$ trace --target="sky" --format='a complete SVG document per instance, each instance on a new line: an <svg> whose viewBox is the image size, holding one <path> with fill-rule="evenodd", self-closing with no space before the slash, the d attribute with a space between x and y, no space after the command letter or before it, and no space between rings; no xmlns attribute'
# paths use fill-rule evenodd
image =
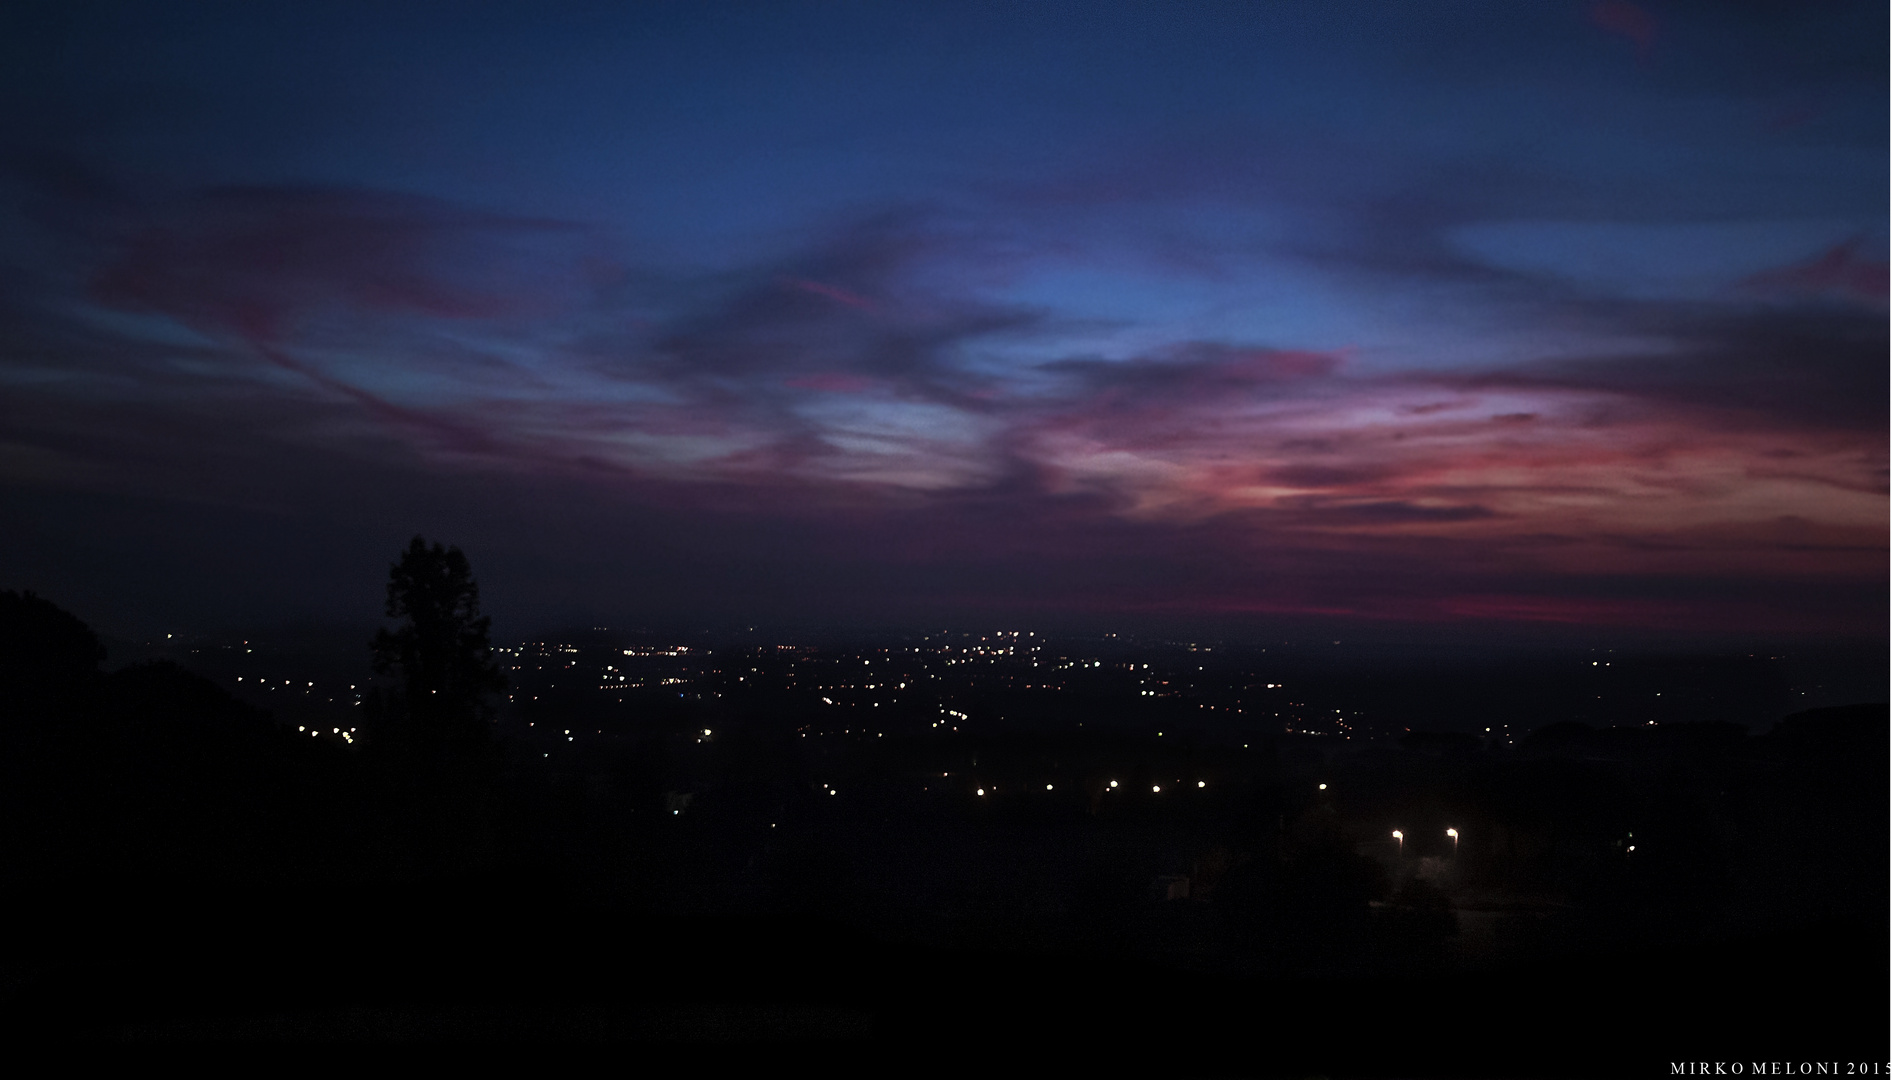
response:
<svg viewBox="0 0 1892 1080"><path fill-rule="evenodd" d="M1888 600L1887 8L1873 3L1212 4L88 4L7 4L0 35L0 587L31 588L115 633L378 617L387 565L415 533L465 549L500 624L1173 625L1348 627L1387 636L1650 633L1685 641L1775 633L1884 638Z"/></svg>

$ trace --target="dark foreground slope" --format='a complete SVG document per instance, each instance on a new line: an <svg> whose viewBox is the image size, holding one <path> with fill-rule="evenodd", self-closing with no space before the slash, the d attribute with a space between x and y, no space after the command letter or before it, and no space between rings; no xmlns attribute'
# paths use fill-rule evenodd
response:
<svg viewBox="0 0 1892 1080"><path fill-rule="evenodd" d="M578 758L555 770L538 751L499 748L407 758L280 724L184 670L158 664L105 673L89 630L50 606L10 595L0 847L0 1027L8 1046L131 1056L202 1042L296 1043L372 1059L398 1043L436 1065L514 1048L616 1044L625 1065L778 1068L798 1063L878 1075L1059 1073L1332 1076L1670 1076L1676 1062L1884 1063L1887 1056L1886 708L1802 713L1760 739L1707 727L1653 733L1564 727L1504 758L1433 739L1347 762L1100 743L1094 765L1128 777L1199 766L1210 780L1192 809L1057 792L1014 801L911 787L910 762L889 740L792 753L825 740L683 742L675 754ZM1009 799L1031 769L1091 769L1064 744L994 742L962 750ZM1370 853L1383 814L1420 820L1430 807L1455 813L1468 845ZM1564 947L1496 950L1465 963L1473 918L1568 922ZM1142 852L1194 858L1188 901L1153 899ZM1619 814L1640 850L1614 846ZM1210 890L1215 850L1234 862Z"/></svg>
<svg viewBox="0 0 1892 1080"><path fill-rule="evenodd" d="M147 882L99 881L83 895L46 896L15 908L12 926L34 928L17 942L8 968L8 1043L48 1042L130 1050L201 1041L413 1044L450 1056L458 1044L627 1043L626 1055L734 1063L752 1060L911 1073L1154 1069L1172 1075L1658 1076L1675 1060L1883 1059L1887 938L1883 922L1833 922L1684 948L1604 951L1521 967L1422 978L1250 979L1188 974L1129 958L1097 954L1039 956L892 945L816 919L673 919L583 906L543 879L454 879L371 891L153 890Z"/></svg>

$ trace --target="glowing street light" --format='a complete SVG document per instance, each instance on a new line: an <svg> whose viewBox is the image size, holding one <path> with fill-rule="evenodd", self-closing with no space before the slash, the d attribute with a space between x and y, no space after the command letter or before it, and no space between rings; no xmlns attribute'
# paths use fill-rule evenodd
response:
<svg viewBox="0 0 1892 1080"><path fill-rule="evenodd" d="M1399 830L1393 830L1391 836L1398 842L1400 851L1403 855L1403 832Z"/></svg>
<svg viewBox="0 0 1892 1080"><path fill-rule="evenodd" d="M1459 837L1459 832L1454 828L1447 828L1446 835L1453 840L1455 854L1458 845Z"/></svg>

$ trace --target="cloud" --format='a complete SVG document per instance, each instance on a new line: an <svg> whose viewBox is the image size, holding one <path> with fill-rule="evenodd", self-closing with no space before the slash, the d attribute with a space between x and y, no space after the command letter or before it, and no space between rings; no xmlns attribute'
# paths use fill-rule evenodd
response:
<svg viewBox="0 0 1892 1080"><path fill-rule="evenodd" d="M34 384L35 400L65 409L58 430L14 419L8 457L26 484L100 487L117 467L153 491L196 491L188 463L158 464L189 442L215 446L221 483L248 492L300 457L405 454L405 479L482 477L502 503L540 506L535 489L563 491L571 520L598 520L596 536L534 537L524 525L490 527L512 547L569 545L600 561L627 520L661 518L672 539L638 543L638 558L706 568L720 558L788 608L888 588L914 606L1058 604L1070 609L1273 613L1383 619L1685 623L1716 607L1702 597L1639 601L1635 589L1712 574L1719 580L1868 580L1884 571L1858 558L1884 539L1885 328L1866 311L1783 295L1747 304L1589 299L1454 255L1440 237L1456 213L1406 218L1406 262L1370 245L1346 253L1380 274L1443 274L1469 303L1494 295L1580 313L1578 340L1607 327L1639 347L1469 369L1365 366L1351 350L1169 330L1107 352L1072 344L1097 328L1006 296L990 244L936 211L905 209L814 231L798 250L691 274L609 261L585 229L379 192L215 190L159 208L124 228L85 300L94 316L56 324L23 309L10 316L35 334L72 341L131 390L108 404L103 381ZM1618 597L1585 598L1601 579L1632 581ZM0 372L15 387L36 376L16 359ZM1791 605L1772 592L1741 615ZM119 433L88 450L88 423ZM638 577L682 606L685 595Z"/></svg>
<svg viewBox="0 0 1892 1080"><path fill-rule="evenodd" d="M566 307L584 287L582 230L564 223L479 212L436 200L354 188L212 188L164 207L121 237L112 261L93 283L97 300L116 307L160 312L202 329L237 334L249 340L281 341L300 321L331 309L457 319L500 319Z"/></svg>
<svg viewBox="0 0 1892 1080"><path fill-rule="evenodd" d="M1318 515L1342 522L1353 522L1369 524L1419 522L1438 523L1471 521L1489 518L1495 516L1489 508L1476 505L1442 506L1428 506L1402 500L1378 500L1373 501L1311 507Z"/></svg>
<svg viewBox="0 0 1892 1080"><path fill-rule="evenodd" d="M1341 354L1196 341L1170 346L1156 355L1116 361L1074 359L1057 361L1041 366L1044 371L1076 379L1091 395L1104 394L1141 401L1203 398L1260 391L1331 377L1344 359Z"/></svg>
<svg viewBox="0 0 1892 1080"><path fill-rule="evenodd" d="M1833 299L1851 302L1882 311L1888 304L1888 265L1886 261L1865 256L1863 240L1852 239L1835 246L1808 260L1753 275L1741 284L1759 295L1799 299Z"/></svg>
<svg viewBox="0 0 1892 1080"><path fill-rule="evenodd" d="M874 302L864 297L832 285L795 278L786 278L784 283L819 296L823 296L845 305L861 309L871 309L875 307Z"/></svg>
<svg viewBox="0 0 1892 1080"><path fill-rule="evenodd" d="M1659 31L1659 24L1653 15L1645 9L1626 0L1602 0L1589 6L1588 15L1592 24L1606 32L1620 37L1632 43L1640 54L1647 55L1655 45Z"/></svg>
<svg viewBox="0 0 1892 1080"><path fill-rule="evenodd" d="M1883 434L1888 424L1885 317L1852 307L1797 303L1730 307L1660 303L1623 306L1618 313L1621 324L1655 343L1652 347L1611 356L1571 359L1520 366L1513 374L1528 384L1606 389L1653 407L1721 411L1719 423L1751 427L1773 427L1805 434L1837 428L1862 435ZM1696 423L1718 422L1699 415Z"/></svg>

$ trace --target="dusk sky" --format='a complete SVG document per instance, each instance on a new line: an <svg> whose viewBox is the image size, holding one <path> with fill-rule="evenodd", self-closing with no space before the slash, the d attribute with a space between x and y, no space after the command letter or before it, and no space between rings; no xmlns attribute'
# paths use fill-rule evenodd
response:
<svg viewBox="0 0 1892 1080"><path fill-rule="evenodd" d="M0 588L32 588L112 634L377 617L388 564L416 532L467 551L501 636L557 623L685 624L1357 626L1379 634L1508 634L1546 627L1672 635L1885 634L1888 554L1887 12L1885 3L1093 4L97 4L7 4L0 39Z"/></svg>

